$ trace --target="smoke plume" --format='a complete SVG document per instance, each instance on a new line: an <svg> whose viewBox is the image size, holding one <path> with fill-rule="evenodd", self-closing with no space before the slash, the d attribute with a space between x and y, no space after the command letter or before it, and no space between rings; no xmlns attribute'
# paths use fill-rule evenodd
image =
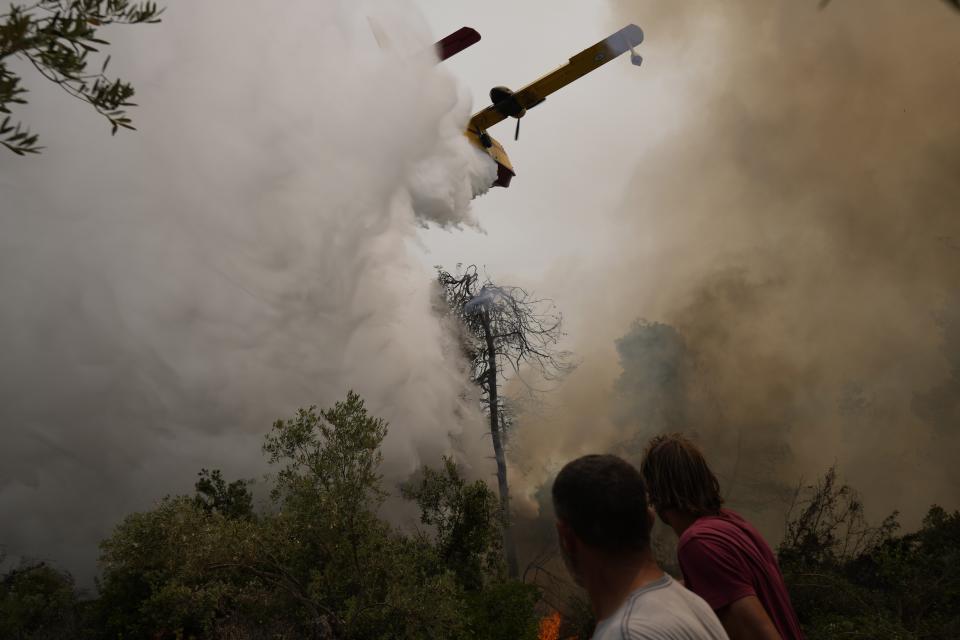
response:
<svg viewBox="0 0 960 640"><path fill-rule="evenodd" d="M48 147L39 158L0 157L0 338L4 355L0 369L0 541L11 555L52 558L88 582L94 570L97 543L124 514L148 507L163 494L189 490L200 467L221 467L227 477L255 477L263 470L259 444L272 421L309 404L330 405L353 387L392 427L385 446L387 478L399 478L450 449L449 436L480 423L459 404L462 377L431 308L431 274L409 252L417 224L470 225L469 198L494 179L495 165L468 145L462 134L471 104L430 52L433 39L410 2L292 1L173 3L158 26L112 32L116 72L136 82L139 106L134 114L139 131L110 139L104 122L43 83L31 85L29 119ZM370 16L392 35L388 50L381 50L370 31Z"/></svg>
<svg viewBox="0 0 960 640"><path fill-rule="evenodd" d="M527 512L537 511L537 490L568 459L587 452L614 450L637 460L648 437L662 431L684 431L698 438L716 469L730 504L757 517L772 540L778 540L791 487L834 464L861 491L873 518L899 508L908 527L934 502L957 506L960 473L954 461L960 448L960 151L959 14L940 2L833 2L822 12L816 2L649 3L615 0L616 27L634 21L645 29L643 80L662 117L627 133L649 142L619 209L601 220L611 230L602 259L587 269L558 266L548 278L577 293L557 299L584 365L566 383L552 409L518 424L512 442L514 464L529 486Z"/></svg>

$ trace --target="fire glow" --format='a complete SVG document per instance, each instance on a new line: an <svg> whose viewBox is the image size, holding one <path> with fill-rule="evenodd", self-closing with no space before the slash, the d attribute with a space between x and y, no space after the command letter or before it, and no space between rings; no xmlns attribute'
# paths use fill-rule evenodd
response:
<svg viewBox="0 0 960 640"><path fill-rule="evenodd" d="M559 612L555 612L541 620L539 626L538 640L559 640L559 636L561 621L561 616Z"/></svg>

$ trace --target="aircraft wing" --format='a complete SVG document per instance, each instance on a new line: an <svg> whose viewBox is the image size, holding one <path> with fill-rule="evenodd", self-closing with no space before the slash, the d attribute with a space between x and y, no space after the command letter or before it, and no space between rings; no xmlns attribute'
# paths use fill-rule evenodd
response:
<svg viewBox="0 0 960 640"><path fill-rule="evenodd" d="M612 35L570 58L568 63L515 92L513 97L522 109L529 109L543 102L547 96L605 64L643 41L643 31L636 25L630 24ZM508 115L499 110L496 105L491 105L471 117L470 129L483 131L507 118Z"/></svg>

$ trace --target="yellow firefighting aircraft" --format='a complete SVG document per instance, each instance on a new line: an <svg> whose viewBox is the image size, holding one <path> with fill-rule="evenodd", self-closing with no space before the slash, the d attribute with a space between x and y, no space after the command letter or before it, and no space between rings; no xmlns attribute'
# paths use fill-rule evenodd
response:
<svg viewBox="0 0 960 640"><path fill-rule="evenodd" d="M472 116L465 134L471 143L491 157L498 166L497 178L492 186L508 187L515 173L508 156L502 145L486 132L490 127L510 117L517 118L515 141L519 136L520 119L529 110L545 101L547 96L587 74L626 52L630 51L632 64L639 66L643 59L634 51L634 47L642 43L644 36L642 30L636 24L630 24L569 59L568 63L515 92L501 85L490 90L491 105ZM482 37L471 27L464 27L434 44L434 51L441 62L478 42ZM387 48L390 40L373 18L368 18L374 36L381 48Z"/></svg>
<svg viewBox="0 0 960 640"><path fill-rule="evenodd" d="M547 96L630 50L632 63L639 66L643 60L632 48L643 42L643 32L637 25L631 24L569 59L568 63L515 92L501 85L490 90L491 105L472 116L466 134L471 142L490 156L498 164L498 176L492 186L508 187L515 173L508 156L502 145L486 132L489 128L509 117L517 119L515 141L519 136L520 119L529 110L545 101Z"/></svg>

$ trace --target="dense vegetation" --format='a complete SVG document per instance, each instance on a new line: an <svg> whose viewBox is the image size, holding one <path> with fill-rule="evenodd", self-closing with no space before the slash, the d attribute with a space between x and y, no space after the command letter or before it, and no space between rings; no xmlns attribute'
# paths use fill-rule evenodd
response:
<svg viewBox="0 0 960 640"><path fill-rule="evenodd" d="M506 578L501 552L497 498L483 482L466 482L450 460L440 469L425 469L403 487L403 495L418 504L426 531L404 534L376 515L386 494L378 470L387 424L368 415L360 398L353 393L329 410L301 409L293 419L275 422L262 447L277 471L272 480L270 508L256 513L246 481L225 482L218 471L202 471L194 496L167 497L153 510L128 516L101 545L102 576L97 600L79 602L70 577L42 563L26 565L5 575L0 586L0 638L335 638L339 639L472 638L495 640L537 638L536 588Z"/></svg>
<svg viewBox="0 0 960 640"><path fill-rule="evenodd" d="M507 576L502 550L498 498L483 482L467 482L450 459L438 469L424 468L401 487L402 497L418 506L424 531L401 532L377 514L386 494L378 468L387 425L368 414L359 396L352 394L328 410L302 409L292 419L275 422L262 447L273 467L268 507L256 510L248 481L226 482L219 471L201 470L192 496L165 497L153 510L128 516L101 545L101 576L96 599L81 600L70 576L45 563L27 563L0 578L0 638L220 638L441 639L520 640L537 638L539 590ZM865 522L861 500L830 471L817 483L798 492L778 554L800 618L810 640L845 638L917 640L960 637L960 514L932 506L919 531L900 535L895 513L875 527ZM569 622L589 622L589 611L565 611Z"/></svg>
<svg viewBox="0 0 960 640"><path fill-rule="evenodd" d="M887 517L879 526L868 526L863 515L863 506L857 494L848 486L838 484L835 470L831 469L821 481L807 489L788 520L785 538L779 549L779 559L802 625L811 640L837 638L907 640L960 638L960 512L949 513L939 506L930 507L919 531L898 535L897 513Z"/></svg>

